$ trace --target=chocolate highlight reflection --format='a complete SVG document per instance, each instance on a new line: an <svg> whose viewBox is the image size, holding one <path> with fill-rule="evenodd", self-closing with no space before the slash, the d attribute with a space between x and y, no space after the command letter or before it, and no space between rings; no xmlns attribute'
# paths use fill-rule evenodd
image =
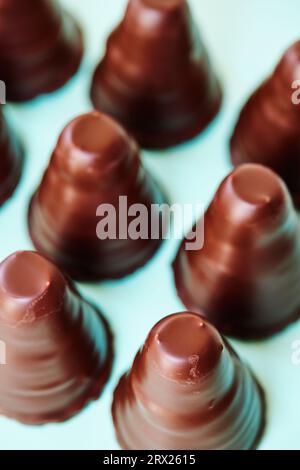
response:
<svg viewBox="0 0 300 470"><path fill-rule="evenodd" d="M199 315L191 313L180 313L164 318L152 329L142 349L138 352L131 370L122 377L115 391L112 412L118 440L122 448L130 450L145 449L157 449L226 450L231 449L244 450L256 448L263 432L265 421L264 393L250 371L241 361L229 345L209 323Z"/></svg>
<svg viewBox="0 0 300 470"><path fill-rule="evenodd" d="M204 249L197 251L186 251L183 243L177 255L174 265L175 282L179 296L187 308L204 314L222 333L246 339L261 338L275 333L300 317L300 232L299 219L285 184L273 171L260 165L246 164L238 167L221 184L205 216Z"/></svg>
<svg viewBox="0 0 300 470"><path fill-rule="evenodd" d="M0 78L6 83L8 99L14 101L23 101L32 99L38 95L54 91L64 85L76 72L80 64L83 52L83 43L81 30L70 15L61 9L56 0L0 0Z"/></svg>
<svg viewBox="0 0 300 470"><path fill-rule="evenodd" d="M263 164L270 167L282 177L291 192L297 206L300 207L300 135L299 131L300 123L300 103L294 102L293 97L294 90L293 86L295 81L300 79L300 40L287 50L274 72L252 95L242 110L231 139L231 157L234 165L250 162Z"/></svg>
<svg viewBox="0 0 300 470"><path fill-rule="evenodd" d="M198 32L186 0L130 0L123 20L109 37L105 56L96 69L92 83L91 96L95 108L111 115L123 124L135 137L142 146L152 148L163 148L177 144L195 136L201 132L217 114L221 101L221 91L206 51Z"/></svg>
<svg viewBox="0 0 300 470"><path fill-rule="evenodd" d="M10 417L27 424L38 424L63 421L71 417L91 401L98 398L110 373L112 358L112 337L106 321L95 307L87 303L54 265L38 253L26 251L13 254L0 264L0 336L6 347L6 365L0 366L0 414Z"/></svg>
<svg viewBox="0 0 300 470"><path fill-rule="evenodd" d="M0 153L1 157L0 162L0 206L12 195L20 179L23 165L23 150L19 141L15 134L8 126L0 106Z"/></svg>
<svg viewBox="0 0 300 470"><path fill-rule="evenodd" d="M137 145L115 121L108 117L95 111L78 117L65 127L59 139L48 168L30 206L29 215L29 224L30 234L36 248L50 258L72 277L83 281L121 278L141 267L152 257L162 243L164 231L159 229L163 217L157 208L158 217L151 218L152 204L160 205L165 201L160 189L149 174L142 166ZM158 238L132 239L128 236L123 239L98 239L96 230L99 219L96 214L98 207L102 204L109 204L114 207L119 218L119 196L127 196L128 205L142 204L147 208L149 233L157 227Z"/></svg>

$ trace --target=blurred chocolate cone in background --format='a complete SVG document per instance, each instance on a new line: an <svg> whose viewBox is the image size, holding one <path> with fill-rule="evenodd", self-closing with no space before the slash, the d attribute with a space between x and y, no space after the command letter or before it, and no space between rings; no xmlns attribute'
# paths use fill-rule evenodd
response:
<svg viewBox="0 0 300 470"><path fill-rule="evenodd" d="M245 163L259 163L270 167L282 177L289 189L296 205L300 207L300 79L300 40L287 50L274 72L252 95L242 110L231 139L231 157L234 165Z"/></svg>
<svg viewBox="0 0 300 470"><path fill-rule="evenodd" d="M20 179L23 165L23 150L21 147L20 143L12 130L8 126L5 118L3 114L2 108L0 108L0 206L11 196Z"/></svg>

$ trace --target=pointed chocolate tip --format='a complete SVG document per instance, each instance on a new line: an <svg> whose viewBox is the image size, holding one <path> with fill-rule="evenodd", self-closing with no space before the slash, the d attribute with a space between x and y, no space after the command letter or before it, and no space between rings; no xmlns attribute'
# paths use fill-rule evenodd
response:
<svg viewBox="0 0 300 470"><path fill-rule="evenodd" d="M105 155L113 150L115 153L122 145L126 144L126 135L123 129L111 118L99 112L94 111L89 113L82 115L77 118L70 124L71 136L73 145L84 153L103 154Z"/></svg>
<svg viewBox="0 0 300 470"><path fill-rule="evenodd" d="M63 298L66 285L66 281L57 268L45 258L36 252L28 251L20 251L11 255L0 264L0 306L0 317L5 323L12 324L31 322L56 310L61 304Z"/></svg>
<svg viewBox="0 0 300 470"><path fill-rule="evenodd" d="M191 381L197 381L215 369L219 362L223 347L222 339L215 329L205 320L199 315L192 313L181 313L172 315L163 319L153 328L148 341L148 352L156 365L160 374L171 379L190 382Z"/></svg>

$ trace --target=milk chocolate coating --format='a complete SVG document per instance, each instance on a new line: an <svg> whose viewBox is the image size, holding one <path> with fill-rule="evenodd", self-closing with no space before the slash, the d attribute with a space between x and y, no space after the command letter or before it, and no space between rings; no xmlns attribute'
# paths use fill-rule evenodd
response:
<svg viewBox="0 0 300 470"><path fill-rule="evenodd" d="M259 163L270 167L282 177L291 192L297 206L300 206L300 135L299 131L300 123L300 104L293 102L292 95L296 90L292 88L295 81L299 80L300 60L300 40L287 50L274 72L252 95L242 110L231 139L231 157L234 165L248 162Z"/></svg>
<svg viewBox="0 0 300 470"><path fill-rule="evenodd" d="M6 346L6 365L0 366L0 414L10 417L27 424L41 424L51 422L58 422L68 419L78 412L90 401L98 398L109 375L112 361L112 339L107 323L97 309L85 301L54 265L37 252L16 252L0 264L0 337Z"/></svg>
<svg viewBox="0 0 300 470"><path fill-rule="evenodd" d="M1 108L0 109L0 181L0 206L11 196L20 179L23 165L23 150L19 141L15 134L8 126Z"/></svg>
<svg viewBox="0 0 300 470"><path fill-rule="evenodd" d="M265 404L262 390L248 368L243 364L229 345L221 337L215 328L199 315L191 313L180 313L163 318L151 331L143 347L137 354L131 370L122 377L115 391L112 409L114 423L118 440L123 449L132 450L144 449L229 450L244 450L256 448L263 431L265 420Z"/></svg>
<svg viewBox="0 0 300 470"><path fill-rule="evenodd" d="M56 0L0 0L0 78L6 83L8 99L14 101L23 101L32 99L38 95L51 92L63 86L76 72L80 64L83 52L83 44L81 31L77 24L70 15L62 10Z"/></svg>
<svg viewBox="0 0 300 470"><path fill-rule="evenodd" d="M298 217L285 184L272 170L257 164L245 164L238 167L222 183L205 215L204 246L202 250L186 250L185 239L181 246L174 263L175 282L179 296L187 308L204 314L222 333L246 339L265 337L278 331L300 317L300 230ZM193 231L199 230L198 224Z"/></svg>
<svg viewBox="0 0 300 470"><path fill-rule="evenodd" d="M36 248L47 255L72 277L82 280L95 280L119 278L131 273L145 264L154 254L162 242L162 237L135 240L128 237L128 225L124 239L119 237L119 216L126 225L127 213L119 212L119 196L127 196L128 207L134 204L142 204L147 208L149 216L148 225L150 229L161 226L161 217L150 219L152 204L160 204L165 201L159 188L142 166L137 145L115 121L108 117L95 111L78 117L66 126L60 137L49 166L31 203L29 213L29 226L31 237ZM117 217L117 239L98 239L96 232L97 224L103 219L96 215L97 209L102 204L109 204L115 209ZM132 218L128 216L128 224Z"/></svg>
<svg viewBox="0 0 300 470"><path fill-rule="evenodd" d="M123 20L109 37L105 56L96 69L93 80L91 95L95 108L111 115L123 124L136 138L143 147L154 148L162 148L171 146L192 138L201 132L215 116L219 109L221 101L221 91L206 51L193 20L188 4L185 0L130 0Z"/></svg>

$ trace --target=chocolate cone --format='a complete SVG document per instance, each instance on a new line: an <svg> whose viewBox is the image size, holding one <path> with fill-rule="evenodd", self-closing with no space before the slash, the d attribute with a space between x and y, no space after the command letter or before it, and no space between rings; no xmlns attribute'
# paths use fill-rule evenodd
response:
<svg viewBox="0 0 300 470"><path fill-rule="evenodd" d="M21 174L23 163L23 152L17 138L7 125L6 121L1 108L0 109L0 206L11 196L19 181Z"/></svg>
<svg viewBox="0 0 300 470"><path fill-rule="evenodd" d="M135 450L142 449L169 449L204 450L235 449L242 450L255 448L263 431L265 410L263 392L251 373L213 327L196 313L181 313L164 318L152 329L142 349L138 352L130 372L122 377L115 391L112 411L115 428L119 442L123 449Z"/></svg>
<svg viewBox="0 0 300 470"><path fill-rule="evenodd" d="M52 263L36 252L16 252L0 264L0 337L6 348L6 365L0 366L0 414L7 416L28 424L38 424L63 421L80 411L90 400L98 398L109 375L112 357L112 340L107 324L97 309L83 300L79 294Z"/></svg>
<svg viewBox="0 0 300 470"><path fill-rule="evenodd" d="M83 49L82 35L78 26L70 15L64 12L55 0L0 0L0 78L6 83L8 100L23 101L31 99L41 94L51 92L61 87L74 75L78 68L82 57Z"/></svg>
<svg viewBox="0 0 300 470"><path fill-rule="evenodd" d="M194 311L203 312L207 317L222 333L243 338L258 338L273 334L300 316L300 234L299 221L286 187L280 178L272 171L263 166L252 164L246 164L240 166L225 179L219 188L214 199L205 216L204 249L195 251L187 250L186 240L182 244L174 264L175 279L178 293L186 307Z"/></svg>
<svg viewBox="0 0 300 470"><path fill-rule="evenodd" d="M199 134L209 123L219 110L221 99L220 87L212 69L208 56L197 31L186 0L130 0L124 19L108 39L106 54L96 70L93 81L91 94L94 107L111 115L121 122L135 137L142 146L150 148L161 148L175 145Z"/></svg>
<svg viewBox="0 0 300 470"><path fill-rule="evenodd" d="M134 204L143 204L147 211L147 218L144 222L148 227L147 236L156 226L160 227L161 217L157 209L158 217L150 220L152 204L162 204L163 197L158 187L141 165L138 148L135 143L114 120L97 112L93 112L74 119L63 131L41 184L31 203L29 214L29 225L31 237L37 249L46 254L72 277L82 280L95 280L119 278L129 274L146 263L153 255L163 241L158 232L158 238L133 239L128 236L130 216L127 221L127 210L120 208L119 196L126 197L128 208ZM98 238L96 229L103 219L97 216L97 208L109 203L116 216L116 238L109 236L105 239ZM120 233L121 224L126 226L124 234Z"/></svg>
<svg viewBox="0 0 300 470"><path fill-rule="evenodd" d="M295 85L295 80L299 81L300 59L300 40L287 50L272 76L261 85L250 98L242 110L231 140L231 155L234 165L248 162L259 163L270 167L280 175L288 186L297 205L300 206L300 105L292 97L297 91L291 87ZM298 101L300 95L298 92Z"/></svg>

